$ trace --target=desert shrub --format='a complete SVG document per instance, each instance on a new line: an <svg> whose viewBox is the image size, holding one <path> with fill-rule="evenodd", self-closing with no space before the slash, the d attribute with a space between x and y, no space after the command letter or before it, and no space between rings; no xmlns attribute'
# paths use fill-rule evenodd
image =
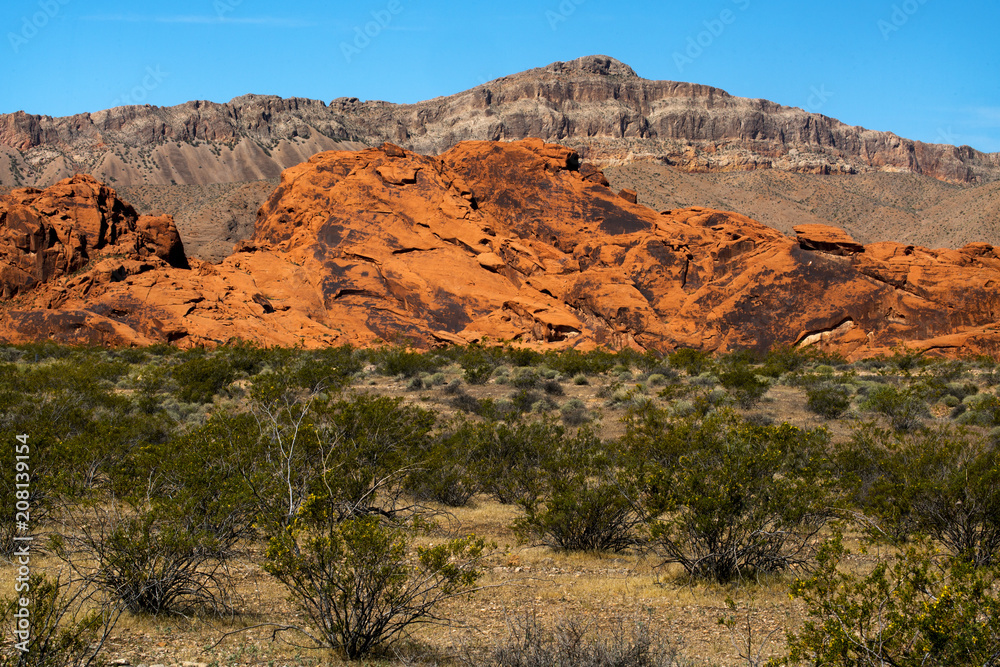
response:
<svg viewBox="0 0 1000 667"><path fill-rule="evenodd" d="M648 621L619 619L612 626L608 637L594 631L589 623L577 618L563 619L550 629L540 624L534 615L508 621L508 634L493 646L485 659L466 655L463 662L468 665L482 665L493 667L671 667L684 664L678 657L678 648L653 629Z"/></svg>
<svg viewBox="0 0 1000 667"><path fill-rule="evenodd" d="M459 360L464 372L463 376L466 382L473 385L479 385L486 384L500 363L494 354L489 351L477 346L471 346L462 350Z"/></svg>
<svg viewBox="0 0 1000 667"><path fill-rule="evenodd" d="M546 465L546 461L559 446L565 435L565 430L550 419L545 418L534 421L519 419L508 422L469 424L465 431L466 441L474 454L475 468L479 477L479 486L483 491L502 503L527 505L536 502L543 489L542 471Z"/></svg>
<svg viewBox="0 0 1000 667"><path fill-rule="evenodd" d="M668 355L667 359L670 366L677 369L685 371L688 376L694 377L702 374L711 369L713 365L710 353L702 351L686 348L682 348Z"/></svg>
<svg viewBox="0 0 1000 667"><path fill-rule="evenodd" d="M904 543L915 530L914 519L907 502L895 494L907 485L902 470L907 466L900 459L895 440L890 432L878 427L873 423L866 423L856 428L847 442L837 445L832 459L833 471L849 511L861 512L855 518L870 537L895 543Z"/></svg>
<svg viewBox="0 0 1000 667"><path fill-rule="evenodd" d="M253 342L234 341L215 349L213 356L220 358L238 375L243 374L250 376L256 375L266 366L270 365L272 368L284 366L295 352L294 350L278 348L263 348Z"/></svg>
<svg viewBox="0 0 1000 667"><path fill-rule="evenodd" d="M578 426L590 422L590 416L585 404L581 399L571 399L560 407L560 415L562 422L568 426Z"/></svg>
<svg viewBox="0 0 1000 667"><path fill-rule="evenodd" d="M440 386L446 384L446 378L444 373L439 372L429 375L425 380L426 386L431 387Z"/></svg>
<svg viewBox="0 0 1000 667"><path fill-rule="evenodd" d="M841 416L851 405L851 390L847 385L830 382L825 382L811 387L807 388L807 406L813 412L828 419L835 419Z"/></svg>
<svg viewBox="0 0 1000 667"><path fill-rule="evenodd" d="M650 375L647 379L648 385L655 387L663 386L668 381L665 375L659 373L655 373Z"/></svg>
<svg viewBox="0 0 1000 667"><path fill-rule="evenodd" d="M578 374L573 377L573 384L580 386L589 385L589 380L585 374Z"/></svg>
<svg viewBox="0 0 1000 667"><path fill-rule="evenodd" d="M126 609L136 614L184 614L200 608L219 613L232 609L232 583L226 565L232 556L231 545L209 527L159 508L145 511L128 508L99 509L83 523L80 534L59 539L55 543L56 554L70 565L81 578L113 598Z"/></svg>
<svg viewBox="0 0 1000 667"><path fill-rule="evenodd" d="M557 380L553 379L548 379L543 382L541 386L547 395L554 396L561 396L565 394L562 384Z"/></svg>
<svg viewBox="0 0 1000 667"><path fill-rule="evenodd" d="M989 437L962 430L946 427L906 435L895 434L869 427L858 431L838 452L838 464L853 504L865 513L870 528L900 542L915 532L933 536L955 556L979 566L995 564L1000 554L1000 464L997 460L997 447Z"/></svg>
<svg viewBox="0 0 1000 667"><path fill-rule="evenodd" d="M692 386L710 388L717 386L719 383L719 378L713 374L708 372L706 372L690 378L689 382Z"/></svg>
<svg viewBox="0 0 1000 667"><path fill-rule="evenodd" d="M950 382L945 387L947 394L956 398L960 401L964 399L968 396L974 395L979 393L979 388L976 384L969 382L964 383L956 382Z"/></svg>
<svg viewBox="0 0 1000 667"><path fill-rule="evenodd" d="M729 390L737 404L742 408L749 409L756 405L767 391L769 387L768 382L758 377L749 366L737 366L720 374L719 379L720 383Z"/></svg>
<svg viewBox="0 0 1000 667"><path fill-rule="evenodd" d="M55 552L84 580L135 613L185 613L193 609L208 609L214 612L230 611L232 584L227 565L236 554L239 541L251 534L257 506L238 463L247 452L229 449L229 443L209 437L210 428L184 436L134 448L114 466L105 482L107 493L95 497L99 502L67 506L64 511L81 529L56 539Z"/></svg>
<svg viewBox="0 0 1000 667"><path fill-rule="evenodd" d="M519 389L530 389L538 387L542 382L541 375L537 368L525 367L518 367L513 370L510 384Z"/></svg>
<svg viewBox="0 0 1000 667"><path fill-rule="evenodd" d="M605 350L595 350L587 352L581 352L574 349L559 351L548 351L545 355L545 365L567 376L574 375L597 375L608 371L616 364L616 359L614 354Z"/></svg>
<svg viewBox="0 0 1000 667"><path fill-rule="evenodd" d="M898 665L902 667L968 665L994 665L1000 652L1000 601L996 593L997 571L972 568L967 564L941 555L924 546L909 547L898 555L878 564L867 574L837 567L849 553L836 538L820 549L817 569L809 578L796 581L792 587L792 597L802 600L807 609L807 619L801 629L789 635L789 652L785 663L860 666Z"/></svg>
<svg viewBox="0 0 1000 667"><path fill-rule="evenodd" d="M320 471L308 490L320 502L328 504L332 512L342 519L370 514L391 517L406 515L412 510L402 503L403 483L407 469L420 459L421 452L427 451L429 434L436 421L435 415L429 411L403 403L402 399L358 394L344 399L315 403L316 425L320 457L312 467Z"/></svg>
<svg viewBox="0 0 1000 667"><path fill-rule="evenodd" d="M0 500L13 510L18 490L15 485L27 481L32 523L41 526L64 500L82 497L104 483L115 467L132 449L155 444L166 438L171 428L166 419L143 414L127 396L109 390L109 379L89 375L86 367L69 365L58 360L43 367L16 368L12 365L0 365L0 437L10 444L0 456L0 461L11 473L0 477ZM0 524L0 554L7 554L12 547L14 524L12 520ZM15 444L31 457L16 463ZM20 443L16 437L26 435Z"/></svg>
<svg viewBox="0 0 1000 667"><path fill-rule="evenodd" d="M1000 384L1000 369L993 367L989 367L978 377L985 387L993 387Z"/></svg>
<svg viewBox="0 0 1000 667"><path fill-rule="evenodd" d="M271 539L263 568L289 589L294 599L315 630L299 629L320 645L341 650L349 659L358 659L391 646L416 624L438 621L440 604L453 598L469 595L482 575L487 546L482 539L470 536L434 546L418 547L411 558L411 538L401 529L382 524L376 517L360 517L307 529L306 525L296 525Z"/></svg>
<svg viewBox="0 0 1000 667"><path fill-rule="evenodd" d="M447 395L452 396L456 396L464 393L464 390L461 379L456 378L444 386L443 392Z"/></svg>
<svg viewBox="0 0 1000 667"><path fill-rule="evenodd" d="M418 376L422 373L431 373L436 371L441 365L444 360L433 353L421 353L398 347L387 347L371 352L371 357L381 373L387 376L397 376L401 375L407 378L412 378Z"/></svg>
<svg viewBox="0 0 1000 667"><path fill-rule="evenodd" d="M339 389L350 383L352 377L363 370L364 364L360 354L349 345L325 348L304 353L291 365L294 384L311 391Z"/></svg>
<svg viewBox="0 0 1000 667"><path fill-rule="evenodd" d="M510 365L514 367L535 367L541 365L544 360L544 356L540 353L529 348L515 347L509 345L501 349L500 352Z"/></svg>
<svg viewBox="0 0 1000 667"><path fill-rule="evenodd" d="M458 410L469 413L479 414L482 409L481 401L473 396L463 392L459 392L451 399L450 404Z"/></svg>
<svg viewBox="0 0 1000 667"><path fill-rule="evenodd" d="M960 413L959 424L971 425L989 428L1000 426L1000 398L990 394L978 394L967 396L963 402L967 409Z"/></svg>
<svg viewBox="0 0 1000 667"><path fill-rule="evenodd" d="M424 382L421 377L412 377L407 384L407 389L410 391L416 391L420 390L424 388Z"/></svg>
<svg viewBox="0 0 1000 667"><path fill-rule="evenodd" d="M626 433L620 446L631 453L630 463L643 487L642 500L653 543L666 562L680 563L690 575L726 582L764 572L774 572L808 560L810 540L823 525L827 503L826 492L818 477L818 460L827 440L822 431L804 431L787 424L764 426L750 424L726 410L679 420L658 409L650 408L626 420Z"/></svg>
<svg viewBox="0 0 1000 667"><path fill-rule="evenodd" d="M608 384L603 385L597 390L596 395L599 398L609 399L617 392L624 389L623 385L619 382L615 381Z"/></svg>
<svg viewBox="0 0 1000 667"><path fill-rule="evenodd" d="M532 411L535 405L543 399L543 396L539 393L526 388L522 388L510 394L509 398L516 411L523 413Z"/></svg>
<svg viewBox="0 0 1000 667"><path fill-rule="evenodd" d="M424 453L435 416L428 411L404 404L402 399L360 394L335 399L302 392L275 380L255 386L246 412L216 414L200 437L239 454L233 463L248 486L257 506L258 522L270 530L287 526L310 496L325 504L330 513L342 518L373 513L392 517L403 511L401 501L406 470Z"/></svg>
<svg viewBox="0 0 1000 667"><path fill-rule="evenodd" d="M542 461L542 491L538 497L527 497L519 503L526 515L517 522L518 532L526 539L533 538L552 548L575 551L601 551L620 552L637 543L634 530L642 521L642 515L632 501L633 486L615 472L620 467L598 438L588 431L580 431L572 438L563 440L557 449Z"/></svg>
<svg viewBox="0 0 1000 667"><path fill-rule="evenodd" d="M0 667L83 667L97 663L105 643L120 615L118 610L93 597L90 591L71 580L52 579L38 574L31 574L27 581L27 588L17 593L15 599L0 599L0 607L3 611L3 640L0 644ZM19 597L26 597L28 601L27 609L30 631L22 635L18 634ZM16 644L25 642L27 651L21 651Z"/></svg>
<svg viewBox="0 0 1000 667"><path fill-rule="evenodd" d="M485 398L478 401L478 408L476 413L484 419L494 422L512 422L521 419L525 411L521 409L510 400L504 399L496 400L489 398Z"/></svg>
<svg viewBox="0 0 1000 667"><path fill-rule="evenodd" d="M871 390L861 405L862 408L884 416L889 420L895 430L900 431L911 431L922 425L923 421L929 414L925 397L915 388L900 388L890 385L880 385Z"/></svg>
<svg viewBox="0 0 1000 667"><path fill-rule="evenodd" d="M425 452L414 463L406 479L406 490L418 501L432 501L453 507L465 506L478 491L479 483L475 473L473 453L468 446L467 435L467 423L447 430L432 441Z"/></svg>
<svg viewBox="0 0 1000 667"><path fill-rule="evenodd" d="M171 375L177 387L176 396L179 400L185 403L210 403L215 395L219 393L236 378L236 372L223 355L212 356L204 354L199 356L194 356L178 364L171 369Z"/></svg>
<svg viewBox="0 0 1000 667"><path fill-rule="evenodd" d="M759 375L774 378L778 378L786 374L796 372L815 357L807 351L792 347L777 347L768 351L760 361Z"/></svg>

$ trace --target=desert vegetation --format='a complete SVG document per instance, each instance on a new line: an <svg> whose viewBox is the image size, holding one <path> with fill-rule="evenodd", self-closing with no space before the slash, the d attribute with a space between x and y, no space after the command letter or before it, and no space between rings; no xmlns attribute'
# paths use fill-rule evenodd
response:
<svg viewBox="0 0 1000 667"><path fill-rule="evenodd" d="M509 345L458 347L422 352L391 346L374 349L277 349L237 342L215 349L80 349L41 344L0 348L0 436L4 441L0 496L6 509L30 504L30 651L24 655L13 645L20 593L5 583L0 665L175 664L235 665L404 664L481 665L990 665L1000 657L1000 462L1000 374L993 359L941 360L906 354L854 362L816 352L792 350L714 356L688 349L665 355L607 351L542 353ZM0 526L1 580L17 582L21 528L7 519ZM28 444L29 459L17 459L15 444Z"/></svg>

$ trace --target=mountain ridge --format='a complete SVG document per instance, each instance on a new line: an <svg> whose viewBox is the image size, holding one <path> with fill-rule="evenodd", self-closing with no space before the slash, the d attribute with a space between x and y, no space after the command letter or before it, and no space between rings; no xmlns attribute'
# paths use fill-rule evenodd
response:
<svg viewBox="0 0 1000 667"><path fill-rule="evenodd" d="M330 101L248 94L223 103L192 101L171 107L129 106L59 118L17 112L0 115L0 185L44 186L82 171L118 186L153 184L205 184L278 178L282 170L325 150L352 150L391 141L408 150L437 155L465 140L518 140L532 137L565 145L577 151L583 159L603 165L650 161L694 172L749 171L768 168L798 173L843 174L895 171L923 174L952 183L979 184L1000 180L1000 153L985 154L972 148L923 143L859 127L766 100L735 97L722 90L700 84L643 79L626 64L607 56L589 56L509 75L455 94L407 105L342 97Z"/></svg>

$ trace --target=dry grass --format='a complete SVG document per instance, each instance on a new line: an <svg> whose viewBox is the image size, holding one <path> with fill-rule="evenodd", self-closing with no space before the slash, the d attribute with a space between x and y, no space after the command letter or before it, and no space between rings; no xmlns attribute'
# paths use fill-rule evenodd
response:
<svg viewBox="0 0 1000 667"><path fill-rule="evenodd" d="M644 619L672 642L679 641L682 656L699 664L741 665L732 643L742 639L718 622L727 613L726 598L734 598L743 610L752 604L751 624L757 637L771 636L767 655L780 653L785 630L798 624L802 609L787 599L787 576L732 587L693 582L676 569L660 567L655 556L636 554L614 555L558 552L544 547L519 544L509 526L518 514L514 508L478 497L469 507L446 510L435 533L419 539L418 544L474 532L497 544L480 592L445 604L441 614L455 621L450 625L420 625L402 650L433 662L450 663L463 652L479 655L506 635L511 620L530 614L547 626L565 618L581 618L603 631L621 619ZM281 585L259 568L265 545L257 543L232 566L241 613L232 617L150 617L123 615L105 652L108 658L132 664L179 664L184 661L223 665L321 665L337 659L328 653L294 646L305 639L293 633L274 634L275 625L305 623ZM36 571L57 571L61 564L57 559L38 552L31 561ZM11 582L14 569L6 563L0 569L0 578ZM252 628L229 636L218 644L220 637L243 628Z"/></svg>
<svg viewBox="0 0 1000 667"><path fill-rule="evenodd" d="M662 567L655 555L640 553L619 554L567 553L519 542L510 527L519 510L479 496L464 508L439 508L438 530L418 540L423 543L473 533L497 544L480 592L446 604L441 615L454 620L448 625L420 625L400 648L401 656L386 658L389 663L457 664L458 655L481 655L507 635L512 620L532 614L545 626L566 618L583 619L598 630L606 630L620 620L645 619L659 635L679 644L681 657L695 665L747 665L740 653L748 643L765 658L782 654L786 633L801 624L805 609L786 594L795 572L731 586L693 581L677 566ZM110 660L125 660L131 665L178 665L183 662L239 666L340 664L335 655L295 645L306 641L294 633L275 633L275 627L305 623L283 587L260 569L266 544L254 543L231 567L237 583L238 614L231 617L151 617L123 616L105 653ZM758 406L744 414L758 414L806 428L826 426L835 440L849 437L850 423L826 420L807 410L805 392L801 388L779 385L772 387ZM600 417L595 423L604 439L621 435L625 407L608 405L597 393L619 381L614 376L591 376L589 385L576 385L567 378L561 382L566 395L554 397L559 404L577 398ZM402 398L409 403L434 409L445 417L457 415L443 386L411 391L407 380L370 374L355 384L356 389ZM505 398L515 389L510 385L491 383L484 385L463 385L465 391L478 398ZM40 552L31 559L36 571L57 569L60 562ZM861 571L871 567L874 556L853 556L845 562ZM461 376L460 366L442 369L448 382ZM13 568L0 563L0 579L11 582ZM660 405L667 404L651 386L644 394ZM718 623L722 617L734 618L735 628ZM735 613L726 606L729 598L737 602ZM847 545L856 551L856 538Z"/></svg>

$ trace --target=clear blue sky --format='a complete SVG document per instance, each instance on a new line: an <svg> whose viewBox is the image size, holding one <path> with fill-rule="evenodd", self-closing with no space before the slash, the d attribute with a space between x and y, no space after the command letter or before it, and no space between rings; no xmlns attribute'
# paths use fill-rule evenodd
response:
<svg viewBox="0 0 1000 667"><path fill-rule="evenodd" d="M428 0L386 0L265 2L261 0L175 0L167 3L108 0L4 0L0 24L0 113L18 110L57 116L102 109L132 101L166 106L198 98L222 102L247 92L330 100L343 95L408 103L454 93L507 74L589 54L606 54L624 61L646 78L691 81L720 87L735 95L763 98L820 112L849 123L929 142L967 144L984 151L1000 151L1000 4L993 0L843 0L834 3L781 0L665 0L658 2L563 0L488 2L432 2ZM373 37L355 38L366 26Z"/></svg>

